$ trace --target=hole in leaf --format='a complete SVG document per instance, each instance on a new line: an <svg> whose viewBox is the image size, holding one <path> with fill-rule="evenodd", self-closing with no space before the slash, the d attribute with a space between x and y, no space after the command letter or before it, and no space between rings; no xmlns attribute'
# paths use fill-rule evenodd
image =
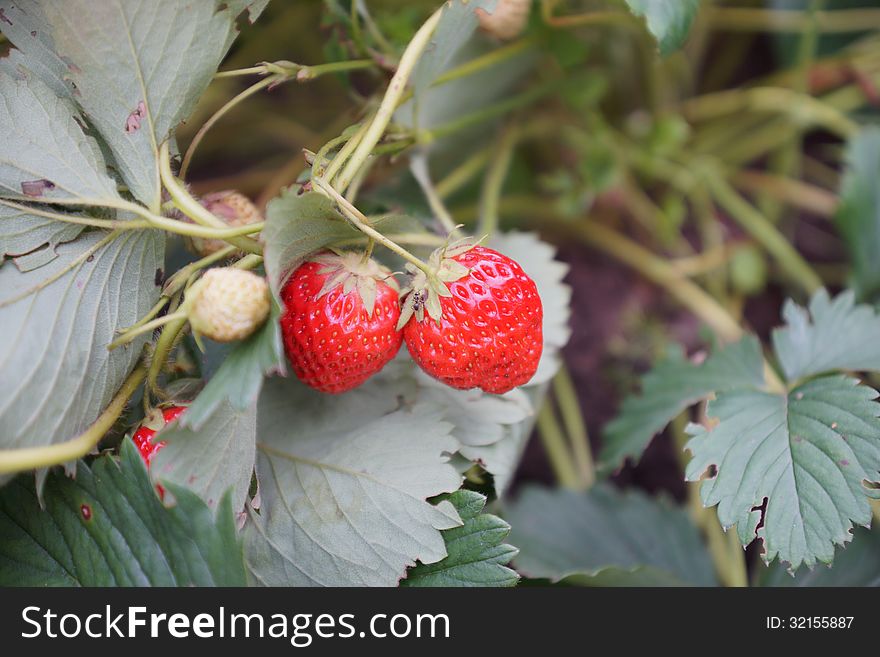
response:
<svg viewBox="0 0 880 657"><path fill-rule="evenodd" d="M755 536L757 537L760 529L764 526L766 513L768 502L768 497L765 496L762 501L761 505L752 507L750 510L751 512L760 511L760 518L758 523L755 528Z"/></svg>
<svg viewBox="0 0 880 657"><path fill-rule="evenodd" d="M701 475L699 479L700 481L713 479L717 476L718 470L717 465L713 464L710 464Z"/></svg>

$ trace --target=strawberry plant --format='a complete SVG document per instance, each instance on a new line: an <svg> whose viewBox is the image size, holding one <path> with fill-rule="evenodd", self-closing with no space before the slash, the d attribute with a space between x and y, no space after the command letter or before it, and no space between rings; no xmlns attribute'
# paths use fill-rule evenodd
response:
<svg viewBox="0 0 880 657"><path fill-rule="evenodd" d="M880 132L876 126L880 17L876 9L820 0L755 3L688 0L504 0L275 2L264 0L71 0L58 9L36 0L0 0L0 391L0 585L513 586L524 581L568 585L865 585L876 581L880 475L880 317L876 305L880 288Z"/></svg>

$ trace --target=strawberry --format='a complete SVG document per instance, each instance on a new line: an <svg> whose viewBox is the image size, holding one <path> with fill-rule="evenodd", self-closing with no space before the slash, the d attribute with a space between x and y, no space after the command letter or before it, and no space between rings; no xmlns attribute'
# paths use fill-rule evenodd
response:
<svg viewBox="0 0 880 657"><path fill-rule="evenodd" d="M521 34L525 28L531 10L532 0L498 0L493 11L490 13L478 7L476 11L480 28L487 33L501 40L513 39Z"/></svg>
<svg viewBox="0 0 880 657"><path fill-rule="evenodd" d="M138 449L144 461L149 468L153 457L166 443L164 442L152 443L157 432L166 425L179 418L186 408L182 406L173 406L162 409L162 420L158 422L152 420L148 420L138 428L132 438L135 445Z"/></svg>
<svg viewBox="0 0 880 657"><path fill-rule="evenodd" d="M165 441L154 442L155 435L166 425L178 419L187 408L182 406L171 406L161 410L161 420L157 417L150 417L139 427L132 437L132 439L148 469L156 453L166 445ZM156 485L160 498L164 496L164 488L160 485Z"/></svg>
<svg viewBox="0 0 880 657"><path fill-rule="evenodd" d="M498 252L466 239L435 252L430 261L437 273L433 281L421 272L416 274L411 292L406 298L402 315L404 338L412 358L425 372L452 387L462 389L478 387L489 393L501 394L528 382L536 371L543 347L542 328L543 310L536 286L517 262ZM427 318L422 309L428 309Z"/></svg>
<svg viewBox="0 0 880 657"><path fill-rule="evenodd" d="M187 312L190 324L196 336L203 335L217 342L229 342L246 338L256 330L266 319L270 311L269 289L265 279L251 272L231 267L222 267L208 270L187 292L183 309Z"/></svg>
<svg viewBox="0 0 880 657"><path fill-rule="evenodd" d="M399 351L403 336L396 326L400 314L397 285L389 271L373 260L364 258L360 253L349 252L344 254L322 253L298 267L283 287L281 295L286 310L280 321L287 356L297 377L312 388L329 393L341 393L357 387L383 368Z"/></svg>
<svg viewBox="0 0 880 657"><path fill-rule="evenodd" d="M238 227L263 221L262 214L249 198L235 190L225 190L207 194L200 199L200 203L213 214L221 219L231 227ZM193 250L201 256L208 256L230 245L225 240L193 237L190 241Z"/></svg>

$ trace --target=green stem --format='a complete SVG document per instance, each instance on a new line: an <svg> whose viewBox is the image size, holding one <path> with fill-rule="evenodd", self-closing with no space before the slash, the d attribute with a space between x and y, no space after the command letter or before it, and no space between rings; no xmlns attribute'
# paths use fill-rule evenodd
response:
<svg viewBox="0 0 880 657"><path fill-rule="evenodd" d="M574 385L567 367L563 362L553 381L553 389L565 429L569 439L580 486L585 489L591 488L595 481L595 468L588 433Z"/></svg>
<svg viewBox="0 0 880 657"><path fill-rule="evenodd" d="M231 245L218 250L218 251L186 265L174 273L165 284L163 290L163 294L166 298L172 296L186 285L191 276L201 270L215 263L232 256L238 249Z"/></svg>
<svg viewBox="0 0 880 657"><path fill-rule="evenodd" d="M810 28L810 24L815 24L818 31L824 33L842 33L867 31L880 28L880 9L845 9L830 11L817 11L812 17L808 12L796 10L777 10L749 8L712 7L705 10L713 28L724 31L746 31L791 32L801 33Z"/></svg>
<svg viewBox="0 0 880 657"><path fill-rule="evenodd" d="M296 74L296 78L298 82L313 80L323 75L336 73L340 73L373 68L377 65L373 59L360 59L358 60L352 60L333 62L308 66L302 66Z"/></svg>
<svg viewBox="0 0 880 657"><path fill-rule="evenodd" d="M344 164L348 161L354 151L362 141L375 115L371 115L367 120L363 121L353 135L348 139L329 164L324 172L320 176L331 182ZM343 191L345 189L340 187Z"/></svg>
<svg viewBox="0 0 880 657"><path fill-rule="evenodd" d="M185 311L181 310L176 312L154 319L134 328L128 329L124 332L118 338L107 345L107 350L112 350L129 343L139 336L151 332L164 325L180 319L186 319L187 315Z"/></svg>
<svg viewBox="0 0 880 657"><path fill-rule="evenodd" d="M859 125L847 117L845 113L826 101L795 90L773 87L754 87L756 88L728 90L698 97L686 102L682 107L682 111L689 120L694 122L708 120L749 111L779 113L786 115L798 125L803 126L814 125L828 130L844 139L854 136L860 129Z"/></svg>
<svg viewBox="0 0 880 657"><path fill-rule="evenodd" d="M345 216L355 227L366 235L412 264L422 271L430 278L437 276L431 270L428 265L412 254L371 227L367 218L323 179L317 178L312 181L315 186L323 191L334 201Z"/></svg>
<svg viewBox="0 0 880 657"><path fill-rule="evenodd" d="M427 233L402 233L398 234L389 234L385 236L397 244L406 244L414 246L435 247L439 247L446 244L446 239L435 234ZM341 247L360 246L372 240L368 236L342 240L333 243L333 246Z"/></svg>
<svg viewBox="0 0 880 657"><path fill-rule="evenodd" d="M810 73L815 57L818 38L816 14L824 4L825 0L811 0L808 10L810 20L807 29L802 33L798 46L795 86L795 91L806 95L809 91L809 81ZM803 148L803 131L799 125L795 125L795 132L787 143L773 154L771 161L771 169L783 177L800 177L801 165L801 156ZM762 194L758 200L758 207L767 218L774 224L778 223L783 207L779 201L771 196Z"/></svg>
<svg viewBox="0 0 880 657"><path fill-rule="evenodd" d="M571 456L568 450L565 438L552 409L549 398L547 399L538 414L537 421L538 432L557 480L562 487L574 490L582 490L583 488L574 468Z"/></svg>
<svg viewBox="0 0 880 657"><path fill-rule="evenodd" d="M180 169L180 177L185 178L195 151L208 131L225 115L243 101L262 90L268 87L282 82L289 78L277 74L271 75L252 85L235 96L218 109L200 128L191 141L183 158Z"/></svg>
<svg viewBox="0 0 880 657"><path fill-rule="evenodd" d="M520 109L560 90L560 81L554 80L535 87L503 101L485 107L479 110L422 132L419 136L421 140L428 142L445 137L475 125L504 116L515 110Z"/></svg>
<svg viewBox="0 0 880 657"><path fill-rule="evenodd" d="M150 311L143 317L135 323L121 330L121 334L131 330L136 330L148 322L153 320L165 307L169 303L170 299L168 295L163 294Z"/></svg>
<svg viewBox="0 0 880 657"><path fill-rule="evenodd" d="M228 229L228 225L221 219L215 216L193 197L172 173L170 163L169 143L165 142L160 149L159 166L161 179L176 207L198 224L207 227L218 229ZM228 238L221 238L249 253L263 253L259 242L247 237L230 237ZM262 222L239 227L241 229L252 229L247 232L257 232L262 229Z"/></svg>
<svg viewBox="0 0 880 657"><path fill-rule="evenodd" d="M184 222L154 214L145 207L138 204L121 199L94 199L88 198L66 199L40 198L39 202L51 205L70 206L102 207L135 214L145 219L151 227L163 230L170 233L193 237L197 237L230 241L241 236L261 231L264 224L262 222L231 228L223 224L224 228L213 228L203 225Z"/></svg>
<svg viewBox="0 0 880 657"><path fill-rule="evenodd" d="M706 173L704 177L709 190L720 206L776 260L782 270L809 295L823 286L822 281L806 261L774 226L719 175Z"/></svg>
<svg viewBox="0 0 880 657"><path fill-rule="evenodd" d="M466 185L487 166L492 156L494 145L477 151L459 164L441 180L435 186L437 195L442 199L450 197Z"/></svg>
<svg viewBox="0 0 880 657"><path fill-rule="evenodd" d="M263 262L263 257L256 254L249 254L231 266L237 269L248 270L256 268Z"/></svg>
<svg viewBox="0 0 880 657"><path fill-rule="evenodd" d="M147 375L147 386L149 390L158 390L158 378L175 343L179 334L187 324L185 313L165 325L153 351L149 369Z"/></svg>
<svg viewBox="0 0 880 657"><path fill-rule="evenodd" d="M214 76L214 79L219 79L259 74L265 74L267 70L264 64L252 67L217 72Z"/></svg>
<svg viewBox="0 0 880 657"><path fill-rule="evenodd" d="M145 377L145 369L143 365L139 365L132 371L109 404L94 423L86 431L74 438L63 442L40 447L0 450L0 473L4 474L52 466L69 462L89 454L111 428L122 413L128 401Z"/></svg>
<svg viewBox="0 0 880 657"><path fill-rule="evenodd" d="M625 25L634 25L635 21L633 15L626 12L608 10L610 11L592 11L580 14L560 16L555 16L544 14L545 22L552 27L559 28L576 28L590 26L595 26L616 24Z"/></svg>
<svg viewBox="0 0 880 657"><path fill-rule="evenodd" d="M477 232L478 236L490 235L495 231L499 223L499 204L503 189L511 164L516 144L520 134L517 128L508 128L502 134L495 147L495 151L486 174L480 197L480 212Z"/></svg>
<svg viewBox="0 0 880 657"><path fill-rule="evenodd" d="M432 212L439 221L448 235L455 235L458 231L458 227L439 195L430 177L427 154L423 151L411 157L410 167L414 177L420 186Z"/></svg>
<svg viewBox="0 0 880 657"><path fill-rule="evenodd" d="M766 173L758 170L744 170L734 172L731 179L739 187L750 192L762 192L794 207L820 217L830 218L835 214L839 202L836 195L821 188L799 180Z"/></svg>
<svg viewBox="0 0 880 657"><path fill-rule="evenodd" d="M646 278L664 288L677 300L712 328L720 338L726 342L732 342L741 338L743 334L741 327L719 303L694 283L678 273L673 265L611 229L594 221L569 226L584 241L606 252L634 269Z"/></svg>
<svg viewBox="0 0 880 657"><path fill-rule="evenodd" d="M529 36L501 47L494 49L487 53L446 71L437 77L431 84L431 88L439 87L459 79L475 74L493 66L508 60L531 49L540 43L540 36ZM413 97L413 90L407 90L398 101L398 108Z"/></svg>
<svg viewBox="0 0 880 657"><path fill-rule="evenodd" d="M340 190L344 190L362 164L369 156L383 135L404 92L408 81L423 52L427 46L443 14L442 6L422 25L408 45L376 113L365 134L342 171L336 184Z"/></svg>
<svg viewBox="0 0 880 657"><path fill-rule="evenodd" d="M6 200L0 198L0 205L8 207L31 215L43 217L68 223L112 230L127 230L148 228L152 225L147 220L107 220L90 217L79 217L68 214L52 212L38 208L20 204Z"/></svg>

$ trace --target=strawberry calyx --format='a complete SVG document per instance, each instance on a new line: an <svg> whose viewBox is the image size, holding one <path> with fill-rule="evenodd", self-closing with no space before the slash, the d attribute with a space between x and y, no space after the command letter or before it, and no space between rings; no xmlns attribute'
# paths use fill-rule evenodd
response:
<svg viewBox="0 0 880 657"><path fill-rule="evenodd" d="M353 291L357 292L369 317L372 318L375 306L377 293L377 282L382 282L399 292L399 286L391 271L373 259L354 251L344 252L322 252L308 259L322 266L317 272L326 278L315 299L319 299L341 285L343 295L347 295Z"/></svg>
<svg viewBox="0 0 880 657"><path fill-rule="evenodd" d="M468 275L471 270L455 259L479 245L485 238L465 237L445 245L435 250L428 259L428 272L420 269L411 264L406 265L406 271L412 275L409 285L401 291L402 302L401 315L397 326L398 330L402 329L414 315L419 323L424 321L425 312L439 324L442 316L441 297L451 297L447 283L455 282Z"/></svg>

